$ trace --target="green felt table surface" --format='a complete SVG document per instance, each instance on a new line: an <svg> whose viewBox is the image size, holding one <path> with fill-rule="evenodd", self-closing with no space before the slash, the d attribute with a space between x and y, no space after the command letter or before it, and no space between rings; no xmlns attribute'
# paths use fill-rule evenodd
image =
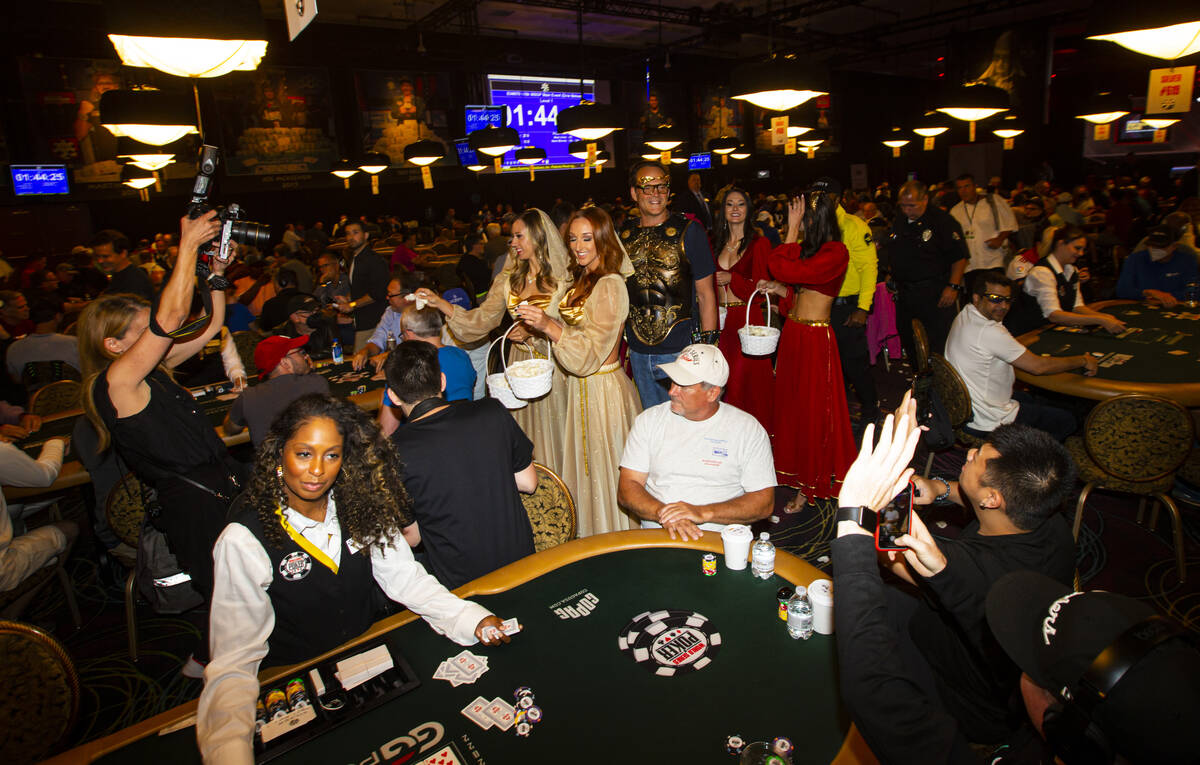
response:
<svg viewBox="0 0 1200 765"><path fill-rule="evenodd" d="M751 741L787 735L797 747L795 762L829 763L837 755L851 723L837 694L835 639L816 634L808 641L792 640L777 613L776 590L788 582L778 576L766 581L726 569L719 559L717 576L703 577L700 550L663 547L615 551L571 563L504 592L473 598L503 618L516 616L525 628L508 646L471 648L488 658L490 667L477 682L456 687L431 677L439 663L462 650L419 620L402 626L402 650L421 681L420 687L272 761L282 763L328 763L417 762L449 743L466 763L566 762L603 763L639 761L639 755L662 755L677 763L733 762L724 750L725 737L735 733ZM618 649L618 633L637 613L659 609L693 610L706 615L722 636L722 646L709 667L668 678L658 677ZM545 716L526 739L494 727L484 731L459 712L478 696L511 700L515 687L530 686ZM199 762L193 727L162 736L152 735L108 754L99 762ZM397 760L398 738L429 722L441 727L442 739L412 760ZM554 607L575 602L589 593L598 599L592 614L561 619Z"/></svg>
<svg viewBox="0 0 1200 765"><path fill-rule="evenodd" d="M1105 306L1102 310L1121 319L1130 330L1141 330L1114 335L1098 327L1086 328L1058 327L1042 330L1035 341L1027 345L1031 352L1053 356L1077 355L1085 353L1102 354L1096 358L1101 364L1096 377L1100 379L1137 383L1181 384L1194 382L1200 378L1200 309L1181 307L1163 309L1136 303ZM1111 354L1125 354L1133 357L1122 364L1103 366Z"/></svg>

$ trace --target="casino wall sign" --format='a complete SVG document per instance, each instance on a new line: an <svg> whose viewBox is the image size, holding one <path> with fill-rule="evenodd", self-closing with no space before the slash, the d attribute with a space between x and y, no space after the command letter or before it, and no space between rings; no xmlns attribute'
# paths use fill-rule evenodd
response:
<svg viewBox="0 0 1200 765"><path fill-rule="evenodd" d="M722 643L721 635L704 615L696 612L679 610L662 610L638 614L621 631L618 637L618 646L621 651L658 676L671 677L680 673L697 671L709 665L718 652Z"/></svg>

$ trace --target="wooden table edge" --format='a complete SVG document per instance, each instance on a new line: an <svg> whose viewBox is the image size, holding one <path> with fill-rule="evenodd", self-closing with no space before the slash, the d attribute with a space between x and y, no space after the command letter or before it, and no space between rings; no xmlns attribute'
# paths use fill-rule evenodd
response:
<svg viewBox="0 0 1200 765"><path fill-rule="evenodd" d="M522 559L457 588L455 594L466 597L504 592L571 563L622 550L665 548L687 549L718 554L718 576L725 574L722 545L719 533L706 531L700 540L672 540L663 529L635 529L574 540ZM183 723L195 715L198 701L193 700L122 730L72 749L46 761L46 765L62 765L88 763L166 728ZM824 578L825 574L793 554L779 549L775 564L775 573L795 584L808 584L815 579ZM304 664L306 667L417 619L416 614L406 610L375 623L362 635ZM837 765L868 764L877 762L852 723L833 762ZM294 674L295 666L268 669L259 674L260 685ZM699 555L696 562L696 576L703 576ZM750 575L747 570L732 575Z"/></svg>

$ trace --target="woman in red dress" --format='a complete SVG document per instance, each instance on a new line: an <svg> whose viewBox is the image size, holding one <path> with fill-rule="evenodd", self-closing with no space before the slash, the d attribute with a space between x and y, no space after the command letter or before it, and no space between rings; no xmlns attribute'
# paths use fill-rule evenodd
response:
<svg viewBox="0 0 1200 765"><path fill-rule="evenodd" d="M774 404L773 447L778 483L798 489L798 494L784 510L797 513L810 497L827 498L837 497L842 479L856 455L835 337L830 325L830 312L848 266L848 250L841 241L835 211L838 200L820 189L820 181L807 195L789 203L787 237L768 257L769 272L777 281L761 283L781 297L781 310L787 314L778 351ZM799 233L804 232L804 242L796 243Z"/></svg>
<svg viewBox="0 0 1200 765"><path fill-rule="evenodd" d="M714 248L717 269L715 276L719 303L727 311L718 344L730 367L730 376L723 394L723 401L751 414L770 433L773 427L772 417L775 375L771 356L747 356L742 353L738 331L746 322L746 303L754 293L753 304L750 309L751 322L758 324L763 322L762 308L766 299L763 293L754 294L757 283L768 279L767 258L770 252L770 243L750 222L750 199L740 188L731 188L725 194L722 214L717 222Z"/></svg>

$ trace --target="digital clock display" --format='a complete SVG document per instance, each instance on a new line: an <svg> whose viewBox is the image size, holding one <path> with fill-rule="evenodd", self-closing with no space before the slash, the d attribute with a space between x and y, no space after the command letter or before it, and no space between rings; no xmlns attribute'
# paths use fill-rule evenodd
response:
<svg viewBox="0 0 1200 765"><path fill-rule="evenodd" d="M582 98L591 101L595 96L595 81L588 79L488 74L487 78L491 104L504 108L505 126L515 129L520 135L522 147L538 147L547 151L547 159L536 168L579 168L584 161L571 156L568 150L569 144L576 139L572 135L558 134L556 125L559 112L580 103L582 86ZM513 151L504 155L503 170L524 170L528 168L516 162Z"/></svg>
<svg viewBox="0 0 1200 765"><path fill-rule="evenodd" d="M10 165L13 186L15 195L55 195L68 194L70 190L66 165Z"/></svg>

